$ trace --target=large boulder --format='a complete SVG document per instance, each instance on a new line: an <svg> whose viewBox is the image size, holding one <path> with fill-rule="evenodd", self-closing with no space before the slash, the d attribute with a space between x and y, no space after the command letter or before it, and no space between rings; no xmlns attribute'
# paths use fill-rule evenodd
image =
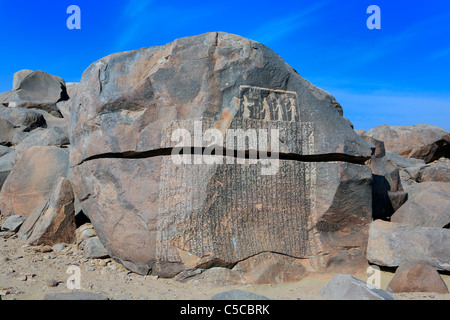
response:
<svg viewBox="0 0 450 320"><path fill-rule="evenodd" d="M65 82L62 78L40 71L33 71L25 70L14 76L13 85L13 89L6 99L4 97L2 104L12 108L12 107L35 108L45 110L56 115L60 115L58 108L56 107L56 103L60 101L67 100L68 96L66 91Z"/></svg>
<svg viewBox="0 0 450 320"><path fill-rule="evenodd" d="M16 155L16 160L19 160L23 153L28 149L34 146L58 146L56 147L68 146L70 142L67 132L59 127L55 127L42 130L36 130L25 138L21 143L17 145L15 149Z"/></svg>
<svg viewBox="0 0 450 320"><path fill-rule="evenodd" d="M62 177L57 180L49 197L31 213L22 226L19 231L19 237L25 240L29 245L54 245L58 243L70 243L76 241L75 230L76 232L74 205L74 194L70 183L68 179Z"/></svg>
<svg viewBox="0 0 450 320"><path fill-rule="evenodd" d="M320 292L321 296L326 299L331 300L394 300L388 293L383 290L376 288L372 288L366 283L349 274L338 274L331 279L328 284L323 287Z"/></svg>
<svg viewBox="0 0 450 320"><path fill-rule="evenodd" d="M29 131L33 130L39 127L47 127L45 118L42 114L35 110L23 108L7 108L0 105L0 118L9 122L16 128L23 128Z"/></svg>
<svg viewBox="0 0 450 320"><path fill-rule="evenodd" d="M341 114L334 98L303 79L275 53L262 44L237 36L224 33L208 33L203 35L180 39L166 45L110 55L92 64L83 74L70 108L71 172L75 192L111 257L120 261L128 268L139 273L166 273L161 266L170 266L170 270L184 270L187 263L192 267L232 266L237 262L265 251L269 251L305 259L313 270L322 270L338 265L342 267L351 248L364 256L371 213L371 191L372 175L369 168L362 165L372 154L371 146L357 135ZM217 154L214 159L223 163L205 164L207 158L199 159L199 147L207 147L210 142L200 139L208 128L226 136L233 129L241 142L234 146L234 139L224 141L223 150L231 151L225 158ZM267 140L261 139L258 147L244 138L251 128L257 135L267 129L271 138L272 155L279 156L280 160L258 161L243 159L250 154L267 151ZM185 147L185 153L196 152L195 164L177 163L171 155L178 147ZM194 144L173 139L173 134L179 132L195 134ZM363 267L362 263L350 263L349 267Z"/></svg>
<svg viewBox="0 0 450 320"><path fill-rule="evenodd" d="M0 145L7 146L13 145L12 144L12 139L16 131L14 127L9 121L2 119L0 119Z"/></svg>
<svg viewBox="0 0 450 320"><path fill-rule="evenodd" d="M421 169L418 174L417 181L418 182L436 181L437 182L446 182L446 183L450 182L450 168L446 166L442 165L437 165L435 166L428 166L424 168Z"/></svg>
<svg viewBox="0 0 450 320"><path fill-rule="evenodd" d="M71 83L66 83L66 87L68 96L69 96L69 100L61 101L57 103L57 106L63 117L67 120L68 120L70 115L71 110L71 103L70 99L74 99L77 91L78 83L74 83L70 82Z"/></svg>
<svg viewBox="0 0 450 320"><path fill-rule="evenodd" d="M417 262L405 263L400 265L397 269L394 276L387 286L387 290L395 293L416 292L433 292L443 294L449 293L447 286L435 268L428 264Z"/></svg>
<svg viewBox="0 0 450 320"><path fill-rule="evenodd" d="M382 125L365 132L364 135L383 141L387 150L394 152L407 158L416 158L425 160L427 163L438 159L444 156L450 159L450 133L444 129L430 125L421 124L417 125L395 126Z"/></svg>
<svg viewBox="0 0 450 320"><path fill-rule="evenodd" d="M391 221L406 225L427 227L442 228L450 225L450 183L434 182L425 182L416 185L410 192L408 201L398 210L391 216Z"/></svg>
<svg viewBox="0 0 450 320"><path fill-rule="evenodd" d="M11 149L8 148L10 151L7 153L0 156L0 191L2 187L7 178L11 172L14 166L15 162L15 152Z"/></svg>
<svg viewBox="0 0 450 320"><path fill-rule="evenodd" d="M16 90L20 89L21 84L25 77L29 75L34 72L32 70L24 69L15 73L13 77L13 82L12 89L13 91Z"/></svg>
<svg viewBox="0 0 450 320"><path fill-rule="evenodd" d="M6 180L0 193L0 209L3 216L20 215L28 217L34 209L40 205L50 194L56 181L61 177L68 177L69 165L68 159L69 155L67 149L63 149L55 147L50 147L37 146L27 149L23 154L19 161L16 162L14 167Z"/></svg>
<svg viewBox="0 0 450 320"><path fill-rule="evenodd" d="M407 226L392 222L388 222L377 220L371 224L369 234L369 239L367 251L367 257L368 261L374 264L391 267L396 267L403 263L412 262L421 262L429 264L436 269L450 271L450 230L446 229L414 226Z"/></svg>
<svg viewBox="0 0 450 320"><path fill-rule="evenodd" d="M400 177L400 171L398 167L392 163L386 155L385 147L383 142L367 136L362 135L362 138L375 146L375 151L370 160L368 160L365 164L371 168L373 176L372 192L373 210L373 219L384 219L388 220L397 209L401 207L407 198L407 194L403 189Z"/></svg>

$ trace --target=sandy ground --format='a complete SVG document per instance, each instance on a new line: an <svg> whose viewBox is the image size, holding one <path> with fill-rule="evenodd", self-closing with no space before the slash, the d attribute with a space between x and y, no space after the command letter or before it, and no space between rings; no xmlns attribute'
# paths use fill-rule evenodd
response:
<svg viewBox="0 0 450 320"><path fill-rule="evenodd" d="M3 300L42 300L47 293L71 292L67 287L67 279L72 275L67 273L68 266L75 265L80 266L82 290L103 295L114 300L174 300L178 299L193 300L209 300L214 294L232 289L241 289L260 294L273 299L282 300L314 300L321 299L320 290L332 277L315 275L309 276L296 283L269 285L221 286L195 281L183 283L170 279L163 279L150 276L142 276L129 272L119 264L109 259L104 260L94 259L89 260L82 257L82 253L74 246L69 246L59 253L51 252L44 253L36 252L36 248L28 246L14 236L8 239L0 238L0 294ZM393 294L395 299L443 299L450 300L450 294L442 295L434 293L416 293L412 294ZM393 276L393 272L381 271L381 286L384 290ZM445 282L450 288L450 275L442 275ZM365 281L365 275L355 275Z"/></svg>

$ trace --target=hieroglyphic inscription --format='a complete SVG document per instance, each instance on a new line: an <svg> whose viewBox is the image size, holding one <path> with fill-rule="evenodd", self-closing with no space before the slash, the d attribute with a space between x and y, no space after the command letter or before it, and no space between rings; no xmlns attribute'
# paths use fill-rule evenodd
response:
<svg viewBox="0 0 450 320"><path fill-rule="evenodd" d="M165 157L161 171L157 243L157 259L169 261L180 261L176 248L190 252L199 257L215 256L230 262L239 260L262 251L274 251L298 257L305 257L315 253L315 237L311 222L311 214L314 210L315 202L315 164L293 161L280 161L280 168L277 174L266 176L259 174L261 164L229 164L225 161L221 164L208 165L188 164L174 164L169 157ZM288 151L279 151L301 154L314 154L314 123L301 122L296 93L292 92L243 86L240 91L240 107L228 129L279 129L280 139ZM193 129L192 123L171 123L163 134L162 147L170 145L170 134L175 129L182 128ZM215 119L203 119L204 129L213 127Z"/></svg>

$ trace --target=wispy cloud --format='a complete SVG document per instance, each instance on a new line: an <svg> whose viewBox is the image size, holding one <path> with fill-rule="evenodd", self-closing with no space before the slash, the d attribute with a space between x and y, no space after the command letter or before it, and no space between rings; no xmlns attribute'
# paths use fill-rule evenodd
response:
<svg viewBox="0 0 450 320"><path fill-rule="evenodd" d="M410 93L389 92L389 91L366 93L360 93L347 90L327 88L327 91L334 95L337 100L344 108L344 115L352 121L356 129L360 129L367 130L376 126L384 124L393 125L412 125L422 123L438 126L450 131L450 124L447 119L450 119L450 97L431 97L427 95L414 95Z"/></svg>
<svg viewBox="0 0 450 320"><path fill-rule="evenodd" d="M154 2L153 0L130 0L126 5L123 11L124 15L132 18L137 16L146 10L150 5L150 4Z"/></svg>
<svg viewBox="0 0 450 320"><path fill-rule="evenodd" d="M258 27L257 29L250 33L249 38L250 38L265 44L269 44L298 29L306 26L310 24L313 20L317 18L317 15L314 15L314 19L312 14L321 9L331 1L321 1L310 6L302 10L301 12L289 15L276 19L270 21Z"/></svg>
<svg viewBox="0 0 450 320"><path fill-rule="evenodd" d="M430 55L429 59L431 60L435 60L443 58L448 58L446 57L450 55L450 47L449 47L442 50L437 51Z"/></svg>
<svg viewBox="0 0 450 320"><path fill-rule="evenodd" d="M376 40L370 36L366 40L360 39L351 46L346 43L346 47L334 52L339 52L346 57L351 57L351 59L346 59L348 62L341 65L342 69L358 69L378 59L383 58L391 54L397 54L406 48L419 42L428 37L440 34L447 36L450 29L448 22L450 18L450 14L446 12L445 13L415 22L402 30L397 32L393 32L389 30L381 37ZM439 58L448 54L448 51L442 50L431 56L431 58Z"/></svg>

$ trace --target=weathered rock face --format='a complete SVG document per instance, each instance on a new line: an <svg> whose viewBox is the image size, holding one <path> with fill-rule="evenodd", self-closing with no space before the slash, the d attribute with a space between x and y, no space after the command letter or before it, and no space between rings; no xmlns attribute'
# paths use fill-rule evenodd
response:
<svg viewBox="0 0 450 320"><path fill-rule="evenodd" d="M13 125L9 122L5 120L1 119L0 120L0 145L1 145L5 146L13 144L11 142L14 135L16 131L15 130Z"/></svg>
<svg viewBox="0 0 450 320"><path fill-rule="evenodd" d="M428 264L416 262L417 263L406 263L399 266L393 278L388 285L387 290L395 293L410 292L433 292L443 294L449 293L447 286L435 268Z"/></svg>
<svg viewBox="0 0 450 320"><path fill-rule="evenodd" d="M57 147L67 146L69 143L69 139L68 134L64 130L58 127L41 130L36 130L24 139L21 143L17 145L15 149L16 155L16 160L19 160L23 153L30 148L34 146L59 146Z"/></svg>
<svg viewBox="0 0 450 320"><path fill-rule="evenodd" d="M52 245L63 242L68 243L74 242L76 238L75 234L76 228L75 222L74 201L74 196L71 185L68 179L62 177L57 180L49 197L31 213L19 231L19 236L27 241L30 245Z"/></svg>
<svg viewBox="0 0 450 320"><path fill-rule="evenodd" d="M93 64L84 72L71 106L70 118L71 152L71 173L75 191L110 256L122 262L127 268L140 273L165 273L161 266L180 271L187 267L232 266L239 261L262 252L269 251L307 260L313 270L323 270L342 260L330 260L337 256L344 257L352 247L364 255L371 212L371 190L372 176L370 169L361 165L372 153L371 146L359 137L341 115L333 97L303 79L277 55L263 45L240 37L223 33L209 33L199 36L181 39L162 47L155 47L111 55ZM170 154L174 147L200 147L209 145L207 141L194 142L171 140L176 129L187 129L197 140L208 129L216 129L228 138L229 129L239 130L267 129L271 135L273 129L279 133L279 138L270 135L270 142L280 142L279 150L268 148L281 158L273 171L263 174L266 164L242 159L233 152L225 157L216 154L215 160L224 163L206 164L195 154L193 164L176 164ZM224 140L223 148L235 151L268 151L266 143L253 144L244 139L234 147L234 140ZM200 134L194 132L201 125ZM236 133L241 139L246 134Z"/></svg>
<svg viewBox="0 0 450 320"><path fill-rule="evenodd" d="M391 219L391 221L406 225L440 228L450 225L450 183L434 182L425 182L417 185L410 191L408 201L398 210L394 214Z"/></svg>
<svg viewBox="0 0 450 320"><path fill-rule="evenodd" d="M382 125L365 132L364 135L383 141L387 150L394 152L407 158L416 158L425 160L427 163L438 159L444 156L450 159L450 133L443 129L432 125L418 124L420 125L396 126L392 126Z"/></svg>
<svg viewBox="0 0 450 320"><path fill-rule="evenodd" d="M426 167L420 170L420 171L417 178L418 182L425 182L429 181L446 182L446 183L450 182L450 168L446 166L436 165L438 166L432 166Z"/></svg>
<svg viewBox="0 0 450 320"><path fill-rule="evenodd" d="M49 196L56 181L61 177L68 177L69 165L67 150L62 149L55 147L41 147L37 146L28 149L24 152L5 181L0 194L0 207L2 215L7 217L11 215L21 215L26 217Z"/></svg>
<svg viewBox="0 0 450 320"><path fill-rule="evenodd" d="M36 108L41 109L53 114L58 115L59 111L56 105L57 102L68 99L68 97L65 86L65 82L62 78L40 71L22 70L15 74L13 82L13 90L7 94L3 94L2 104L11 108L15 107L32 108Z"/></svg>
<svg viewBox="0 0 450 320"><path fill-rule="evenodd" d="M15 162L15 152L11 149L8 148L9 150L10 151L0 157L0 190L10 173L14 166Z"/></svg>
<svg viewBox="0 0 450 320"><path fill-rule="evenodd" d="M7 108L3 106L0 106L0 118L9 122L15 127L19 128L22 127L26 128L26 130L30 131L36 128L41 127L47 127L46 121L43 115L38 112L34 110L23 108Z"/></svg>
<svg viewBox="0 0 450 320"><path fill-rule="evenodd" d="M373 219L387 219L407 200L407 194L403 189L401 182L399 169L392 163L386 155L385 147L383 142L364 135L361 137L368 142L375 145L375 150L374 154L369 161L365 164L371 168L373 176L372 194L373 208Z"/></svg>
<svg viewBox="0 0 450 320"><path fill-rule="evenodd" d="M376 220L370 225L369 239L367 251L367 259L372 263L383 266L395 267L403 263L412 262L421 262L429 264L435 268L441 270L450 270L450 230L444 229L414 226L406 226L392 222L385 222L380 220Z"/></svg>
<svg viewBox="0 0 450 320"><path fill-rule="evenodd" d="M388 293L383 290L374 288L370 288L364 281L360 280L349 274L338 274L332 278L328 284L321 289L321 294L325 299L334 300L394 300Z"/></svg>

